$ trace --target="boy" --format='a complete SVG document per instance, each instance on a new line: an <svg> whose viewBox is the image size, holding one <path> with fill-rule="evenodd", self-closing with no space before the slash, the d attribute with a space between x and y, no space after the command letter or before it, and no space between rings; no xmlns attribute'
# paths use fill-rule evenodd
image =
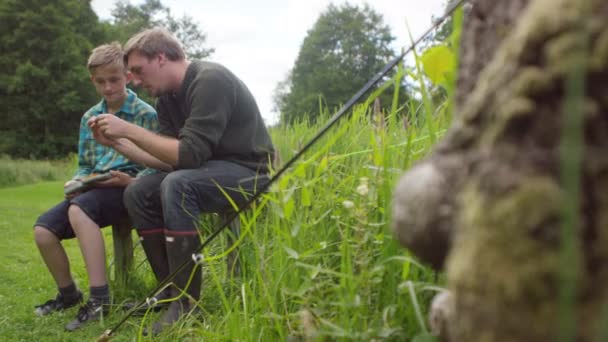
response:
<svg viewBox="0 0 608 342"><path fill-rule="evenodd" d="M60 290L56 297L36 307L35 314L45 315L72 307L82 302L82 294L76 286L70 273L69 262L60 240L77 237L85 262L89 280L90 298L79 310L76 318L65 327L70 331L75 330L88 321L96 320L109 311L110 295L106 275L104 242L100 228L110 225L126 213L122 198L124 189L144 167L131 162L113 149L102 145L95 141L93 134L87 125L88 120L101 114L112 114L122 119L154 131L159 128L155 110L125 87L131 77L126 68L121 45L116 42L99 46L92 51L87 64L91 80L97 92L103 99L85 113L81 119L79 141L78 169L73 179L65 183L64 187L71 185L74 181L94 174L110 172L113 177L97 184L94 188L86 192L67 195L64 201L40 216L34 226L35 240L44 261Z"/></svg>

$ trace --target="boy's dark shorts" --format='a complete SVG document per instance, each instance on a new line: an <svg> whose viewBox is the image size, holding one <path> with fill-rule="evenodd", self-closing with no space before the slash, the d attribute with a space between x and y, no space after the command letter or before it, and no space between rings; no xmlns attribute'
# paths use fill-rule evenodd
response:
<svg viewBox="0 0 608 342"><path fill-rule="evenodd" d="M77 205L93 221L102 228L118 222L120 218L127 214L123 201L124 187L115 187L111 188L98 188L92 189L69 200L65 200L41 215L34 225L43 227L55 234L61 240L74 238L75 234L69 221L68 214L68 209L70 205Z"/></svg>

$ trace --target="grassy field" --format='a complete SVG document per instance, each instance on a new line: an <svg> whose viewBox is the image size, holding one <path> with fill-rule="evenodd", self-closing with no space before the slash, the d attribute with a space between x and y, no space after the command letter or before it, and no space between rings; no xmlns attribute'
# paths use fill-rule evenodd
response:
<svg viewBox="0 0 608 342"><path fill-rule="evenodd" d="M40 318L33 314L34 306L54 297L56 288L39 255L33 239L32 225L40 214L62 199L63 180L10 188L0 189L0 227L6 235L0 242L0 259L2 260L0 272L0 300L4 303L0 307L0 341L76 341L89 340L104 329L102 325L93 326L74 334L66 334L63 329L63 325L75 317L76 308L64 313ZM64 243L72 264L72 273L79 284L86 290L87 276L76 240L71 240ZM111 233L108 229L105 233L107 242L111 244ZM126 298L127 289L120 289L121 297ZM142 282L138 278L135 282Z"/></svg>
<svg viewBox="0 0 608 342"><path fill-rule="evenodd" d="M0 188L10 186L15 186L29 184L44 181L66 180L72 177L77 163L76 155L68 157L63 160L53 161L17 160L11 158L7 156L0 155Z"/></svg>
<svg viewBox="0 0 608 342"><path fill-rule="evenodd" d="M389 230L391 195L396 181L404 169L427 152L431 144L428 127L409 126L407 132L399 119L389 117L386 125L376 125L361 108L323 139L280 180L255 208L242 217L242 238L239 245L244 274L236 280L226 277L223 237L214 242L205 253L203 294L199 305L204 314L184 321L160 336L160 340L259 341L341 340L374 340L405 341L424 333L426 328L422 318L438 281L435 273L417 263L397 244ZM116 306L108 319L73 333L65 333L62 326L75 316L76 310L41 318L33 316L33 306L53 297L56 290L33 242L32 224L39 215L61 199L62 180L0 189L0 226L6 234L0 242L0 257L3 261L0 276L0 340L92 340L117 323L123 314L117 305L131 298L145 298L154 284L141 250L137 250L137 269L127 287L112 286ZM319 129L320 125L301 125L273 129L273 137L284 162ZM140 338L140 328L152 322L155 317L132 317L115 335L115 341L129 341ZM87 290L87 277L76 241L65 242L72 264L72 271L78 284ZM111 230L105 229L106 245L111 246ZM108 247L108 265L112 265L112 250ZM204 237L210 231L204 228L200 231Z"/></svg>

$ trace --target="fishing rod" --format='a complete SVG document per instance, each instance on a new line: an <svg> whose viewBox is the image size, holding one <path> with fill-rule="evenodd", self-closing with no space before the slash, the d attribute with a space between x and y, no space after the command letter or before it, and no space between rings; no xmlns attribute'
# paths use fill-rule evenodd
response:
<svg viewBox="0 0 608 342"><path fill-rule="evenodd" d="M458 0L451 2L444 14L437 20L416 40L404 51L388 63L377 73L337 112L328 121L313 138L309 141L290 159L258 191L237 210L232 212L223 220L218 227L199 247L197 252L192 254L192 259L188 259L162 281L158 285L150 294L146 299L141 301L128 311L122 319L111 328L106 330L97 340L99 342L109 341L113 334L141 307L147 303L156 303L155 294L168 285L177 274L190 265L191 262L200 263L204 262L204 257L201 253L203 249L207 246L236 218L247 209L255 202L306 152L335 124L379 81L392 69L426 37L430 33L449 18L456 9L467 0Z"/></svg>

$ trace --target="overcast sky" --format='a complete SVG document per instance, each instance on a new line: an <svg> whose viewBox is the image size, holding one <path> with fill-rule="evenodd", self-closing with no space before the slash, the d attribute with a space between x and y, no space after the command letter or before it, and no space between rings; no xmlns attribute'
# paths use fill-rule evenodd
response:
<svg viewBox="0 0 608 342"><path fill-rule="evenodd" d="M440 16L445 8L445 0L375 0L371 1L355 0L260 0L256 1L236 0L211 1L203 0L162 0L163 4L171 9L172 14L177 17L187 14L196 20L206 34L209 46L215 48L215 53L208 59L221 63L230 69L245 82L255 96L263 116L267 124L274 124L278 119L278 113L272 113L272 95L277 83L283 80L294 63L304 38L320 15L330 3L339 4L346 2L353 4L368 3L374 10L383 15L385 23L389 25L396 39L395 48L409 45L406 20L415 39L431 25L432 16ZM92 7L102 19L108 19L116 0L92 0ZM131 0L131 4L141 4L144 0Z"/></svg>

